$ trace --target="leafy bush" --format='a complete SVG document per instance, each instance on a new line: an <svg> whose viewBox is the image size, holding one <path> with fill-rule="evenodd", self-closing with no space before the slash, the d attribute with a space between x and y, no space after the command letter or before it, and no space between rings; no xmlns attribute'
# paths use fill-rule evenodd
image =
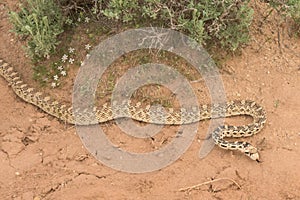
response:
<svg viewBox="0 0 300 200"><path fill-rule="evenodd" d="M300 27L300 1L298 0L288 0L286 4L287 6L286 10L287 16L291 17L295 22L297 25L299 29Z"/></svg>
<svg viewBox="0 0 300 200"><path fill-rule="evenodd" d="M298 26L299 28L300 26L300 1L298 0L270 0L269 3L271 6L275 8L278 12L279 13L285 17L291 17L295 22Z"/></svg>
<svg viewBox="0 0 300 200"><path fill-rule="evenodd" d="M48 57L52 53L53 53L58 43L57 38L58 35L63 32L63 19L60 8L55 4L53 0L26 0L26 6L20 5L20 12L10 12L9 14L11 23L14 25L14 31L19 35L29 37L28 44L28 54L34 59L39 59L43 57Z"/></svg>
<svg viewBox="0 0 300 200"><path fill-rule="evenodd" d="M124 0L126 1L120 0L110 0L109 3L109 8L106 9L101 11L104 15L111 19L113 18L118 20L120 19L124 22L128 22L133 21L137 14L137 11L140 9L137 0Z"/></svg>
<svg viewBox="0 0 300 200"><path fill-rule="evenodd" d="M216 0L201 0L197 1L187 0L146 0L142 1L136 0L111 0L105 5L100 1L103 10L98 11L109 18L125 22L132 22L136 24L143 18L145 22L148 20L154 23L186 32L191 35L194 39L203 44L213 41L219 43L222 47L229 48L234 51L243 43L248 42L248 28L252 21L253 10L248 6L249 0L228 0L224 1Z"/></svg>

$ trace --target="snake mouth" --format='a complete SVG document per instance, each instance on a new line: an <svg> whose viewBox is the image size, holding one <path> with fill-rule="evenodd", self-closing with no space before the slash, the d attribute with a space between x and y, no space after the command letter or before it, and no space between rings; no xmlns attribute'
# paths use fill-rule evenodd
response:
<svg viewBox="0 0 300 200"><path fill-rule="evenodd" d="M256 151L255 153L249 151L245 151L247 152L244 152L246 156L250 157L250 159L254 160L259 163L261 162L259 159L259 155Z"/></svg>

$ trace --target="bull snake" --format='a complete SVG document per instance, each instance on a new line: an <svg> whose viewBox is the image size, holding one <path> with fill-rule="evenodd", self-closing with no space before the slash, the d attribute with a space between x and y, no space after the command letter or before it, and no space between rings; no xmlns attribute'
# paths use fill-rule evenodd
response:
<svg viewBox="0 0 300 200"><path fill-rule="evenodd" d="M149 107L141 108L140 103L133 104L130 102L114 103L110 105L105 104L98 108L93 109L97 120L90 120L91 113L86 111L75 110L72 108L55 101L51 97L46 96L25 84L20 77L9 64L0 59L0 74L9 84L17 96L26 102L33 104L47 113L67 123L79 125L85 125L101 123L122 117L129 118L139 121L149 123L176 125L193 123L202 120L221 117L216 111L220 110L224 111L226 117L242 115L248 115L253 118L253 122L247 125L241 126L222 125L215 129L211 135L215 144L224 149L237 150L243 153L250 158L259 162L259 157L258 150L248 142L243 142L239 141L231 142L224 140L225 137L246 137L254 135L262 129L266 121L265 112L263 108L255 102L250 100L231 101L226 103L225 105L203 105L199 106L199 109L193 109L189 111L185 110L176 111L170 108L163 116L164 120L163 121L159 111L151 111ZM156 117L152 116L156 113Z"/></svg>

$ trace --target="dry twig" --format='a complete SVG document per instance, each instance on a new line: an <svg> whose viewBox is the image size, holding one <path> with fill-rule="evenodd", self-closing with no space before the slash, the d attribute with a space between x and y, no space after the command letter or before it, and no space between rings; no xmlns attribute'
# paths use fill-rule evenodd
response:
<svg viewBox="0 0 300 200"><path fill-rule="evenodd" d="M184 191L190 191L196 189L198 189L200 186L205 185L219 181L224 180L229 180L235 184L240 190L241 188L241 187L237 182L232 179L228 178L220 178L216 179L204 182L199 184L184 188L179 189L179 191L183 192Z"/></svg>

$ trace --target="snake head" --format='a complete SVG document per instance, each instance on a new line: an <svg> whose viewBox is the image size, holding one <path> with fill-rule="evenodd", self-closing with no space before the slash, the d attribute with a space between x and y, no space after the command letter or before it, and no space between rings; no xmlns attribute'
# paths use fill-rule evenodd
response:
<svg viewBox="0 0 300 200"><path fill-rule="evenodd" d="M258 161L256 162L260 162L259 157L258 151L257 148L256 148L252 146L248 146L244 151L245 154L253 160Z"/></svg>

